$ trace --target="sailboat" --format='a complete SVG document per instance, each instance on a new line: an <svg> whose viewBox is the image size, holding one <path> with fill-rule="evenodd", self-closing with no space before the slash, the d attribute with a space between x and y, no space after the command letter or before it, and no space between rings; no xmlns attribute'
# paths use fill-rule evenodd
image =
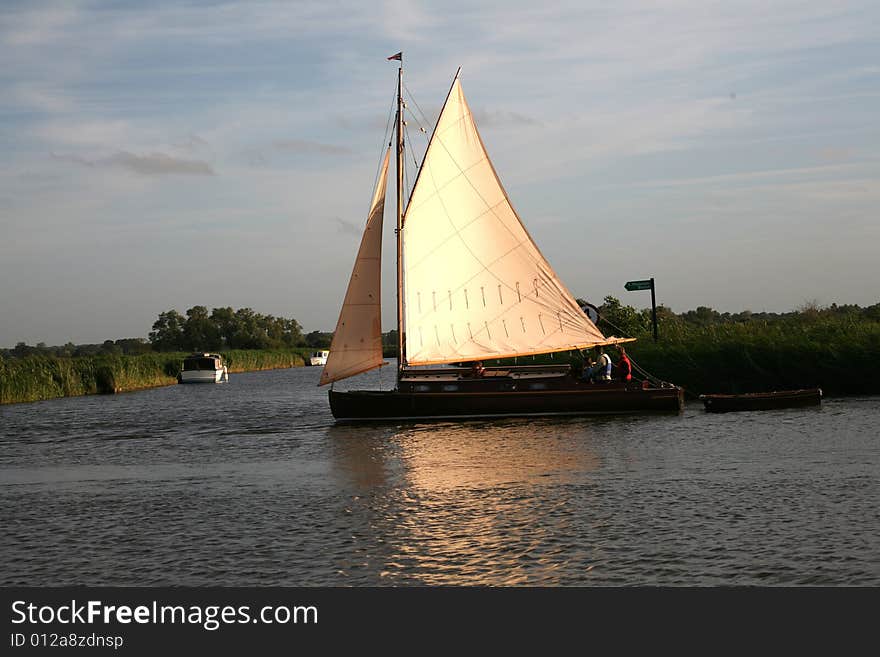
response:
<svg viewBox="0 0 880 657"><path fill-rule="evenodd" d="M329 384L330 409L337 421L413 420L451 418L564 415L682 410L683 390L678 386L640 382L591 383L573 375L570 365L510 365L482 368L482 361L504 359L518 363L521 357L577 351L629 342L631 338L606 337L582 309L543 256L514 209L488 155L463 92L458 68L431 136L407 204L403 197L404 138L403 59L400 53L388 59L399 60L395 127L379 173L364 231L319 386ZM382 233L388 171L392 146L396 154L397 322L397 384L392 390L334 390L333 383L383 366L380 296ZM479 363L479 368L460 367L461 363Z"/></svg>

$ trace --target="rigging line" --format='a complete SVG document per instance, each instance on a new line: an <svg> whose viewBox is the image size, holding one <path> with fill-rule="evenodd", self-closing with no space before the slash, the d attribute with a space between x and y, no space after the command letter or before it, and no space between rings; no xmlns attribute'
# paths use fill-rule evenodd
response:
<svg viewBox="0 0 880 657"><path fill-rule="evenodd" d="M392 97L392 101L387 120L385 131L383 137L383 145L387 140L389 148L392 145L391 140L393 136L393 131L390 127L396 113L396 108L397 96L396 90Z"/></svg>
<svg viewBox="0 0 880 657"><path fill-rule="evenodd" d="M421 133L427 134L427 129L417 115L409 110L408 106L404 107L407 116L413 120Z"/></svg>
<svg viewBox="0 0 880 657"><path fill-rule="evenodd" d="M637 364L630 353L628 355L631 363L634 369L645 377L660 387L672 386L672 384L649 372ZM699 399L699 395L690 391L685 388L685 393L690 395L696 399Z"/></svg>
<svg viewBox="0 0 880 657"><path fill-rule="evenodd" d="M614 324L603 315L598 309L596 309L597 315L597 324L600 319L612 327L613 329L621 334L619 337L632 338L633 336L625 332L619 327Z"/></svg>
<svg viewBox="0 0 880 657"><path fill-rule="evenodd" d="M413 146L413 142L410 137L410 134L405 124L405 128L407 139L408 139L407 143L409 143L410 147L409 151L412 157L414 167L417 172L419 164L415 154L415 149Z"/></svg>
<svg viewBox="0 0 880 657"><path fill-rule="evenodd" d="M410 146L408 150L412 158L414 172L418 172L420 167L418 159L416 156L414 145L407 123L404 120L404 125L405 143ZM410 172L407 168L403 168L407 179L406 187L407 191L407 205L411 198L414 186L414 180L410 186ZM420 133L425 131L420 129Z"/></svg>
<svg viewBox="0 0 880 657"><path fill-rule="evenodd" d="M406 191L406 206L411 196L412 189L410 187L410 181L409 171L406 165L406 160L404 155L404 165L403 169L404 179L404 188ZM405 121L403 126L404 132L404 144L410 144L410 134ZM412 148L409 148L410 152L412 152ZM418 166L416 162L416 167Z"/></svg>
<svg viewBox="0 0 880 657"><path fill-rule="evenodd" d="M413 95L404 82L404 89L415 106L421 116L421 118L426 124L430 125L432 122L430 121L417 102ZM414 118L419 125L420 128L423 128L419 119L414 113L412 113Z"/></svg>
<svg viewBox="0 0 880 657"><path fill-rule="evenodd" d="M653 381L658 382L660 381L659 377L655 376L640 366L634 359L631 354L627 354L634 369L645 377Z"/></svg>
<svg viewBox="0 0 880 657"><path fill-rule="evenodd" d="M395 113L396 96L395 92L386 125L385 131L383 138L376 170L374 177L373 190L375 190L379 179L384 159L385 148L391 148L391 139L393 135L393 131L390 127ZM367 220L369 220L369 210L372 209L372 197L371 197Z"/></svg>
<svg viewBox="0 0 880 657"><path fill-rule="evenodd" d="M407 121L404 121L404 128L406 139L406 143L410 146L408 150L412 158L414 170L418 172L420 165L416 153L415 143L412 139L408 128ZM427 135L427 131L417 116L409 110L409 108L405 103L404 109L411 118L415 121L420 133ZM407 191L407 206L413 190L414 182L411 187L407 181L406 187ZM409 172L405 169L408 181L410 180ZM413 97L413 101L418 109L418 106ZM404 90L408 91L404 83ZM423 115L423 119L428 120ZM411 92L409 97L412 98Z"/></svg>

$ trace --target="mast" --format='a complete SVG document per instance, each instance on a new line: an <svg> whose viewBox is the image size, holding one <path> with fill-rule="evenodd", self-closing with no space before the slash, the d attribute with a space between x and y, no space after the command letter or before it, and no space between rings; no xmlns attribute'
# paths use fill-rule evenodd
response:
<svg viewBox="0 0 880 657"><path fill-rule="evenodd" d="M396 187L397 201L396 243L397 259L397 331L398 335L397 354L397 361L398 365L397 378L399 384L403 369L404 349L404 341L402 321L403 316L402 263L403 185L403 176L404 162L403 155L404 143L402 130L403 122L402 75L403 71L402 60L402 53L399 54L400 64L398 76L397 113L396 128L397 138L396 163L397 183Z"/></svg>

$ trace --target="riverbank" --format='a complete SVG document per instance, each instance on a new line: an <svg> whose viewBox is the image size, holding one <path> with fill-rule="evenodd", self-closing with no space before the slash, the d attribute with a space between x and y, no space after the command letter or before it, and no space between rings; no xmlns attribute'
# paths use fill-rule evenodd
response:
<svg viewBox="0 0 880 657"><path fill-rule="evenodd" d="M817 320L729 323L700 327L669 325L661 327L660 340L655 343L650 336L640 335L638 341L624 345L635 367L633 374L638 378L654 378L680 385L690 394L759 392L818 387L827 395L836 396L880 394L880 376L876 373L880 360L880 322L837 317ZM515 359L516 364L570 364L577 369L583 365L583 358L575 353L562 353ZM619 350L611 346L607 351L616 362ZM486 366L515 362L484 360Z"/></svg>
<svg viewBox="0 0 880 657"><path fill-rule="evenodd" d="M834 396L880 394L880 381L876 369L880 359L880 323L833 318L828 320L771 323L723 324L677 334L673 332L658 342L643 338L627 348L635 363L659 378L676 383L695 393L737 393L820 387L824 393Z"/></svg>
<svg viewBox="0 0 880 657"><path fill-rule="evenodd" d="M728 323L693 328L679 324L661 326L659 343L644 335L626 346L640 378L650 377L679 384L690 394L756 392L815 387L832 396L880 394L880 380L875 369L880 360L880 322L848 317L832 317L812 320ZM185 352L120 356L105 355L78 357L30 356L22 358L0 358L0 405L70 396L120 392L175 384ZM291 350L230 350L222 353L231 373L302 366L312 349L302 348ZM515 359L518 364L548 363L582 365L582 358L574 352ZM496 365L506 361L485 360L485 365ZM618 352L613 347L608 351L615 360Z"/></svg>
<svg viewBox="0 0 880 657"><path fill-rule="evenodd" d="M133 355L102 355L67 358L48 356L31 356L23 358L0 358L0 404L29 402L64 397L125 392L176 384L185 353L170 352ZM304 366L307 349L293 350L232 350L222 353L230 373Z"/></svg>

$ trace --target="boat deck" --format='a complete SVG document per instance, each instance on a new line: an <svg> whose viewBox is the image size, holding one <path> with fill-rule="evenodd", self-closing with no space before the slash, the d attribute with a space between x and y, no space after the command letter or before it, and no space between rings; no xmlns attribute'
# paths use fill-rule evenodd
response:
<svg viewBox="0 0 880 657"><path fill-rule="evenodd" d="M618 381L596 382L587 381L575 376L568 365L563 366L515 366L507 368L487 368L481 376L473 376L469 368L410 369L404 372L399 383L400 391L410 393L459 392L496 392L555 390L577 391L582 390L628 391L645 389L641 381L622 382Z"/></svg>
<svg viewBox="0 0 880 657"><path fill-rule="evenodd" d="M467 380L468 381L495 380L509 378L514 380L550 378L570 376L571 368L567 366L520 366L504 368L486 368L483 374L478 377L472 375L470 368L442 368L405 370L401 378L402 382L446 381L446 382Z"/></svg>

